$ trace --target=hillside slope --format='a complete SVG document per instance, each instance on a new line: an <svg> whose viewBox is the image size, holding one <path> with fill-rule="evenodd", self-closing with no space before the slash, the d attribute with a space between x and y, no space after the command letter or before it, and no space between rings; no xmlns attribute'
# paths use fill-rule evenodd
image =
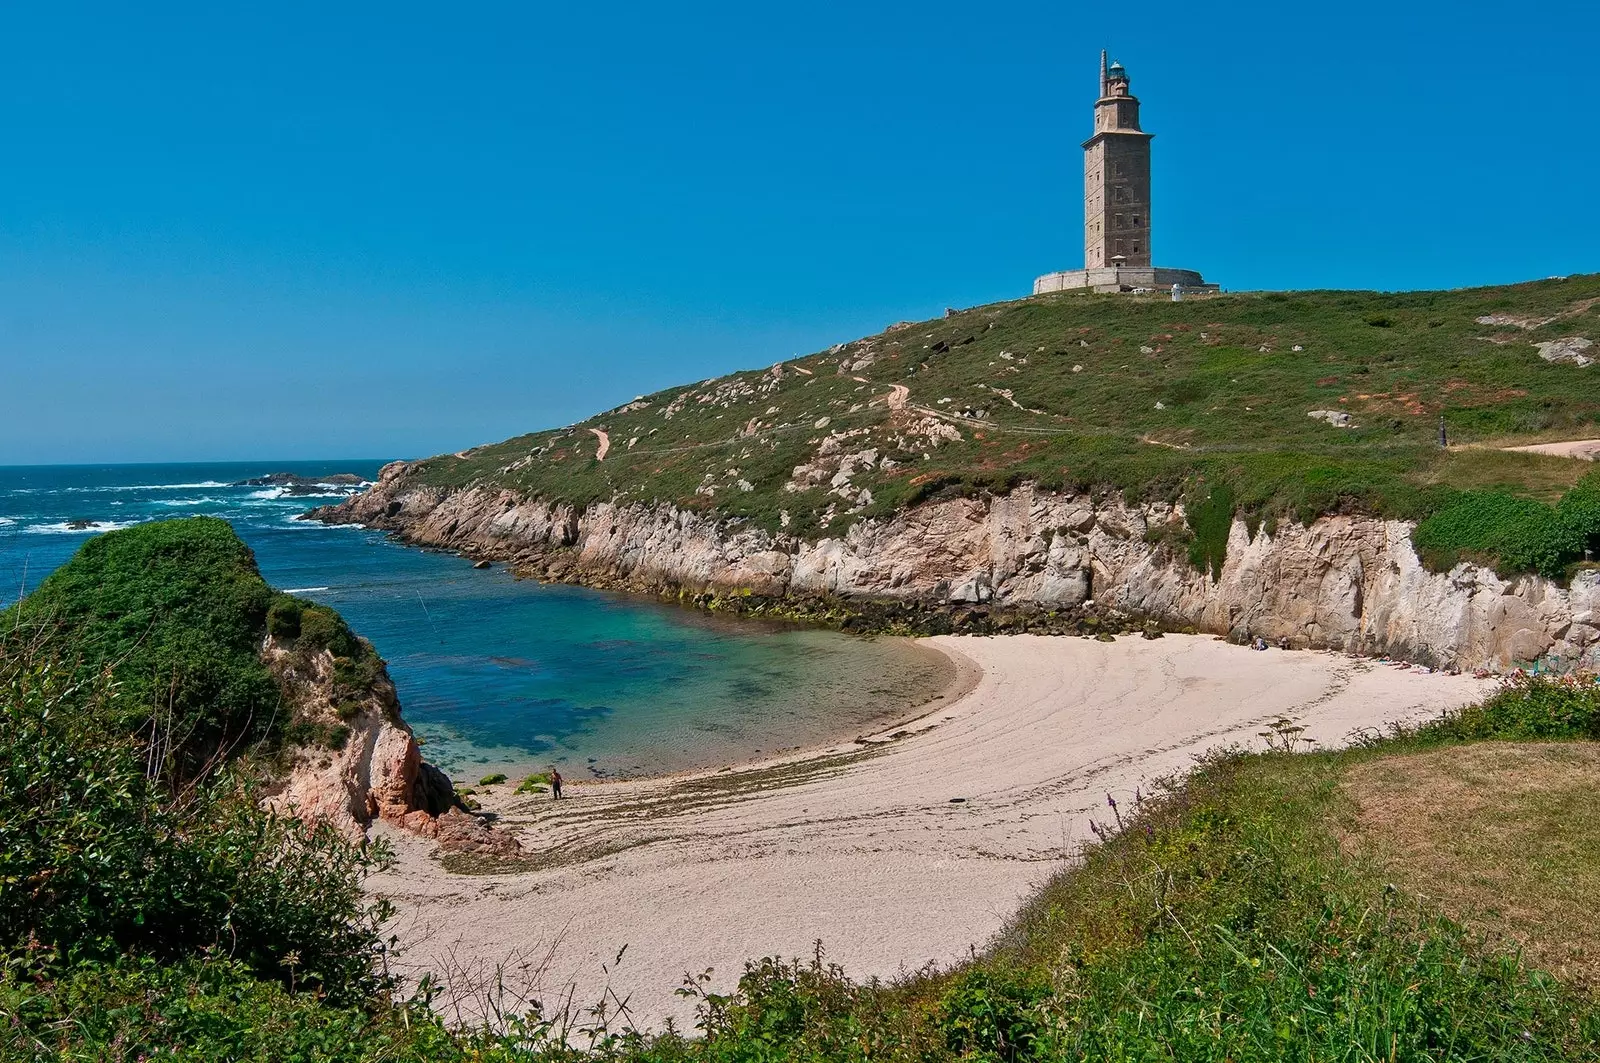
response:
<svg viewBox="0 0 1600 1063"><path fill-rule="evenodd" d="M1421 293L1308 292L1230 295L1175 303L1154 297L1059 294L976 308L939 320L898 327L815 355L654 394L569 427L430 459L411 473L416 482L447 487L488 482L542 500L667 502L805 536L838 532L859 516L882 516L952 487L1007 487L1028 478L1048 487L1114 485L1151 497L1171 496L1195 476L1231 482L1240 510L1317 513L1357 504L1379 515L1416 516L1426 506L1418 487L1508 485L1536 497L1553 498L1582 474L1572 464L1538 455L1437 450L1439 416L1458 445L1600 433L1600 390L1589 367L1541 359L1541 343L1600 338L1600 274L1504 287ZM1350 415L1346 429L1308 415L1315 409Z"/></svg>
<svg viewBox="0 0 1600 1063"><path fill-rule="evenodd" d="M1234 295L1183 301L1063 293L963 311L773 366L650 395L576 425L387 469L373 490L319 515L387 527L415 541L512 559L536 575L634 587L882 597L955 605L1073 607L1088 600L1215 630L1409 654L1464 665L1588 653L1588 587L1535 584L1510 608L1500 601L1529 570L1562 579L1600 535L1600 481L1578 486L1590 463L1498 448L1515 443L1600 434L1600 396L1584 346L1600 329L1600 274L1504 287L1429 293L1308 292ZM1454 445L1437 446L1441 416Z"/></svg>

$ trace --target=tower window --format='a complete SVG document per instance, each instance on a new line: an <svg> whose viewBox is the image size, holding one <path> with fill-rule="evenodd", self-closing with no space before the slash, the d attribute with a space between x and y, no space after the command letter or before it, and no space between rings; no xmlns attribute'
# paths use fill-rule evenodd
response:
<svg viewBox="0 0 1600 1063"><path fill-rule="evenodd" d="M1132 253L1137 254L1141 252L1141 245L1137 242L1132 243Z"/></svg>
<svg viewBox="0 0 1600 1063"><path fill-rule="evenodd" d="M1141 223L1141 216L1137 214L1132 216L1132 225L1136 228L1140 227Z"/></svg>
<svg viewBox="0 0 1600 1063"><path fill-rule="evenodd" d="M1119 230L1123 228L1123 214L1117 212L1114 216L1114 227Z"/></svg>

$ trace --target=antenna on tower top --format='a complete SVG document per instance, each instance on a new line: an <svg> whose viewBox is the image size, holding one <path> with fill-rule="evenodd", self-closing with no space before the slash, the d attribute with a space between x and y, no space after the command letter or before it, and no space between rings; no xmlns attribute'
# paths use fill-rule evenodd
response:
<svg viewBox="0 0 1600 1063"><path fill-rule="evenodd" d="M1100 64L1100 97L1103 98L1109 94L1109 85L1107 61L1108 55L1107 50L1102 49Z"/></svg>

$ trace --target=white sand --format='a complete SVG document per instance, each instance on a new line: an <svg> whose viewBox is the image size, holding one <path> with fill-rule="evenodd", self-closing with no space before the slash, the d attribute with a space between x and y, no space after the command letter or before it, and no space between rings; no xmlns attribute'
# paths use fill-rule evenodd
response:
<svg viewBox="0 0 1600 1063"><path fill-rule="evenodd" d="M933 962L948 963L986 945L1032 888L1056 871L1088 836L1090 818L1107 821L1106 793L1129 805L1135 787L1191 764L1193 755L1225 743L1253 743L1264 722L1287 713L1320 743L1339 744L1353 729L1424 717L1480 697L1490 683L1311 652L1252 651L1204 637L1120 638L1114 645L1076 638L1012 637L928 639L962 664L968 691L881 744L852 744L765 765L666 779L568 786L569 801L502 795L485 802L523 830L523 843L553 866L517 875L466 876L445 873L418 839L394 836L401 862L375 884L398 904L408 970L495 963L511 955L547 960L542 997L549 1003L572 985L578 1004L596 1002L607 987L629 1002L638 1024L692 1020L692 1005L673 994L685 973L714 969L713 988L731 989L747 958L808 955L816 938L853 976L889 976Z"/></svg>

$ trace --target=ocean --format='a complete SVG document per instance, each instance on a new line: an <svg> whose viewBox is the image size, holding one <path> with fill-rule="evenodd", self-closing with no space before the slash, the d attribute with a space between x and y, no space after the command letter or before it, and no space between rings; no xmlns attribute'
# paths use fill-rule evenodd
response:
<svg viewBox="0 0 1600 1063"><path fill-rule="evenodd" d="M869 640L826 631L718 618L635 596L515 579L502 565L479 571L457 555L402 546L376 530L300 520L306 509L335 501L354 487L329 484L307 497L278 486L234 486L277 471L315 478L349 472L371 480L382 463L369 461L0 467L0 607L5 607L67 560L88 536L146 521L201 514L226 518L254 552L263 575L274 587L333 606L387 659L407 719L423 743L424 756L462 781L496 770L512 774L558 766L573 778L634 776L716 766L847 737L924 701L950 681L951 669L940 655L898 639Z"/></svg>

